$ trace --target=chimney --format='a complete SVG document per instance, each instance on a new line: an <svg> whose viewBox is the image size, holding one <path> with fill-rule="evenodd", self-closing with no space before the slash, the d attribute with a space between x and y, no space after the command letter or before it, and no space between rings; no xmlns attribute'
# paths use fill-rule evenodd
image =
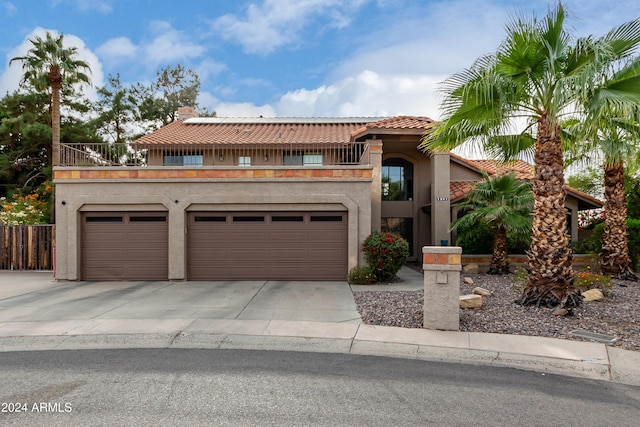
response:
<svg viewBox="0 0 640 427"><path fill-rule="evenodd" d="M194 108L190 107L179 107L178 110L178 119L181 120L185 120L190 118L194 118L198 117L198 115Z"/></svg>

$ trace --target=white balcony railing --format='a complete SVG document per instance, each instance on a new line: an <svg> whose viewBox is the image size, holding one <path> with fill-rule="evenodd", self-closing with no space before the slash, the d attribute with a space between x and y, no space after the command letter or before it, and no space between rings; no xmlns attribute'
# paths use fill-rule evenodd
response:
<svg viewBox="0 0 640 427"><path fill-rule="evenodd" d="M251 144L189 145L175 145L167 144L160 146L139 147L128 144L85 144L81 143L69 144L61 144L60 157L60 166L75 167L197 167L202 166L213 167L217 166L224 167L234 166L243 167L270 167L360 165L369 165L369 150L366 142L354 142L346 144L265 144L259 145Z"/></svg>

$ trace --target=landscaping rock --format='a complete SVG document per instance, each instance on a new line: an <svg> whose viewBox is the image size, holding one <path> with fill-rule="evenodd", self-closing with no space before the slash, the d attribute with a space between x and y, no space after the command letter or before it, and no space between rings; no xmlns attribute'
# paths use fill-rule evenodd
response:
<svg viewBox="0 0 640 427"><path fill-rule="evenodd" d="M584 302L601 301L605 299L605 298L602 292L598 289L591 289L581 293L584 298L583 300Z"/></svg>
<svg viewBox="0 0 640 427"><path fill-rule="evenodd" d="M463 280L464 283L468 285L473 285L474 283L473 279L469 277L464 277Z"/></svg>
<svg viewBox="0 0 640 427"><path fill-rule="evenodd" d="M469 263L471 264L464 265L462 270L464 273L473 274L478 274L479 272L479 268L478 264L474 263Z"/></svg>
<svg viewBox="0 0 640 427"><path fill-rule="evenodd" d="M469 295L464 295L460 296L460 308L481 308L483 303L482 296L478 295L471 294Z"/></svg>
<svg viewBox="0 0 640 427"><path fill-rule="evenodd" d="M486 289L479 287L475 287L472 291L473 294L484 296L491 296L492 294L492 292Z"/></svg>

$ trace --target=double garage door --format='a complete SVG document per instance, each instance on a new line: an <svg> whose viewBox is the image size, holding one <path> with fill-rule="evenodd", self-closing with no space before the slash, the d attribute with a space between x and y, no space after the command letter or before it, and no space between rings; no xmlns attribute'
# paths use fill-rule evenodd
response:
<svg viewBox="0 0 640 427"><path fill-rule="evenodd" d="M187 218L187 280L260 279L307 280L345 280L347 273L348 222L346 212L189 212ZM82 237L81 272L83 280L166 280L168 276L168 218L166 212L85 212L82 216Z"/></svg>
<svg viewBox="0 0 640 427"><path fill-rule="evenodd" d="M347 213L341 212L190 212L188 218L188 251L187 256L188 276L189 280L230 279L285 279L320 280L345 280L347 275Z"/></svg>

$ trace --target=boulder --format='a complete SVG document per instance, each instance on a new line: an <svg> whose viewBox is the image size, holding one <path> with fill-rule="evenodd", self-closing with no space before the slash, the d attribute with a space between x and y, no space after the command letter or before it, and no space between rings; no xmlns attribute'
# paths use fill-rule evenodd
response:
<svg viewBox="0 0 640 427"><path fill-rule="evenodd" d="M473 279L470 277L464 277L463 280L464 283L468 285L473 285L474 283Z"/></svg>
<svg viewBox="0 0 640 427"><path fill-rule="evenodd" d="M471 294L469 295L464 295L460 296L460 308L481 308L482 306L483 301L482 296L478 295Z"/></svg>
<svg viewBox="0 0 640 427"><path fill-rule="evenodd" d="M583 301L586 302L597 301L601 301L605 298L602 292L598 289L591 289L586 291L582 292L582 296L584 297Z"/></svg>
<svg viewBox="0 0 640 427"><path fill-rule="evenodd" d="M479 272L479 267L477 263L470 263L466 265L464 265L462 270L464 273L473 274L478 274Z"/></svg>
<svg viewBox="0 0 640 427"><path fill-rule="evenodd" d="M492 292L486 289L479 287L475 287L472 291L473 294L484 296L491 296L492 294Z"/></svg>

